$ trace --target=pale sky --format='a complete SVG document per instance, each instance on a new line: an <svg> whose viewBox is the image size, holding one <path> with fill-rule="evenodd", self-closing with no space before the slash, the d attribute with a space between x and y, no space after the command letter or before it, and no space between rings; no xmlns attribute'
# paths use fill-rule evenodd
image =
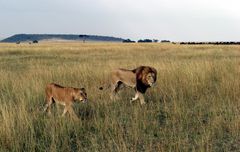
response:
<svg viewBox="0 0 240 152"><path fill-rule="evenodd" d="M0 0L0 39L16 34L24 33L33 34L86 34L112 36L126 38L130 38L136 40L145 38L156 39L168 39L174 41L240 41L240 0L37 0Z"/></svg>

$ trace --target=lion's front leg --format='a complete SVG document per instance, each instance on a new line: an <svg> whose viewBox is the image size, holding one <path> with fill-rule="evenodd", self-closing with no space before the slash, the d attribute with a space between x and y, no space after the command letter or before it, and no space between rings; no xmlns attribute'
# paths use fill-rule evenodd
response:
<svg viewBox="0 0 240 152"><path fill-rule="evenodd" d="M144 97L142 93L138 92L139 97L140 101L141 106L142 105L146 103Z"/></svg>
<svg viewBox="0 0 240 152"><path fill-rule="evenodd" d="M131 104L132 102L137 100L139 97L138 91L137 93L136 91L135 97L133 97L130 101Z"/></svg>

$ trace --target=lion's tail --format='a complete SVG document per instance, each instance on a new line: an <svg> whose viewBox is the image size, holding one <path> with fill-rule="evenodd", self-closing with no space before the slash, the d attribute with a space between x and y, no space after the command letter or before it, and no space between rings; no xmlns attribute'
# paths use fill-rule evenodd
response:
<svg viewBox="0 0 240 152"><path fill-rule="evenodd" d="M110 85L105 85L107 86L101 86L100 85L99 90L106 90L110 88Z"/></svg>

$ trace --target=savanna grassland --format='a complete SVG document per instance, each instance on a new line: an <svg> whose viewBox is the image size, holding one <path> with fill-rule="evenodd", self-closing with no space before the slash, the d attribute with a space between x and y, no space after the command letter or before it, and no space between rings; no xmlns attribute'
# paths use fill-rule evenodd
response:
<svg viewBox="0 0 240 152"><path fill-rule="evenodd" d="M43 43L31 45L27 44L0 44L0 151L86 151L153 151L240 151L240 46L216 46L212 45L190 46L167 44L134 44L100 43L69 43ZM121 92L119 101L110 101L108 88L102 91L97 88L105 85L109 79L109 72L113 69L119 67L132 69L140 65L149 65L155 67L158 71L157 85L147 91L146 96L147 104L142 106L137 102L130 104L129 99L134 96L133 90L126 88ZM74 108L80 120L75 122L68 116L60 117L63 110L62 106L52 106L52 116L43 113L44 101L44 91L46 83L54 82L64 86L85 87L90 101L86 104L77 103Z"/></svg>

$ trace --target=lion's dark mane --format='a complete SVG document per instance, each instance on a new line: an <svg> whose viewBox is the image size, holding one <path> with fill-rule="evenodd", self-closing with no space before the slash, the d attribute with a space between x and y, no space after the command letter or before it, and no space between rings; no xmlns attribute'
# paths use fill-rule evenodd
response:
<svg viewBox="0 0 240 152"><path fill-rule="evenodd" d="M132 70L132 72L136 74L137 84L136 88L139 92L144 93L145 93L148 88L150 87L149 85L143 77L147 75L149 73L154 73L155 75L154 81L156 82L157 76L157 72L155 68L147 66L141 66L137 68Z"/></svg>

